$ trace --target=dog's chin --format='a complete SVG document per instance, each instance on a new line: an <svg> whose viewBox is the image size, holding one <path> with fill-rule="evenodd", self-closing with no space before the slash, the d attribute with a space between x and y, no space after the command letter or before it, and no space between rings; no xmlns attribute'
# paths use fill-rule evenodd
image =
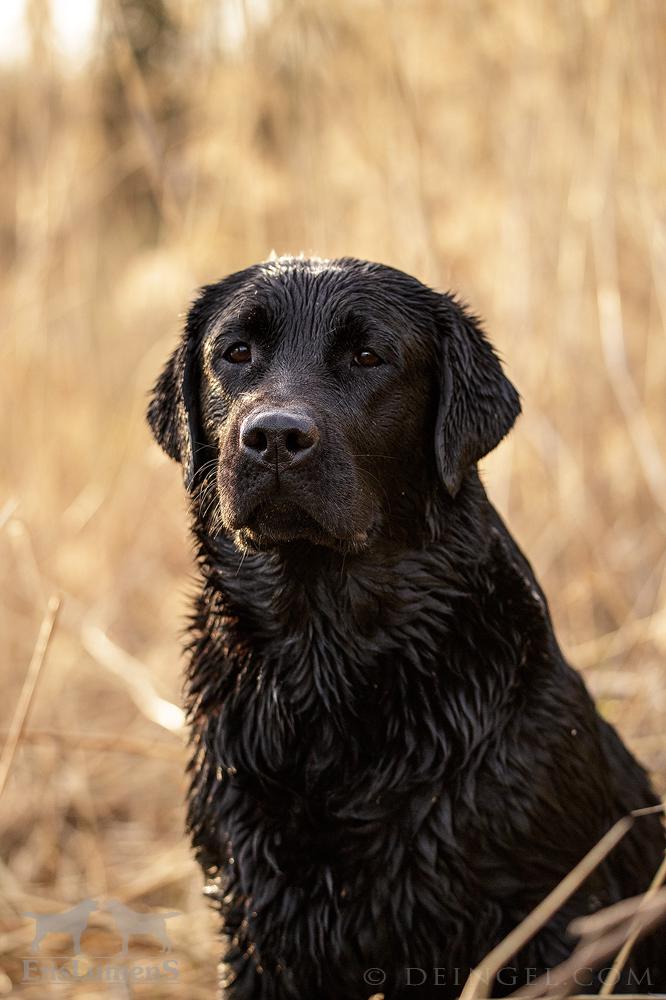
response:
<svg viewBox="0 0 666 1000"><path fill-rule="evenodd" d="M321 524L310 515L304 508L292 501L282 500L274 500L261 503L253 512L247 523L242 530L255 545L263 548L290 543L297 540L306 540L321 544L326 534Z"/></svg>
<svg viewBox="0 0 666 1000"><path fill-rule="evenodd" d="M367 543L367 532L359 532L341 535L334 533L301 506L293 501L283 500L271 500L262 503L252 511L246 522L236 528L235 534L242 546L257 551L267 551L301 542L338 550L347 550L363 548Z"/></svg>

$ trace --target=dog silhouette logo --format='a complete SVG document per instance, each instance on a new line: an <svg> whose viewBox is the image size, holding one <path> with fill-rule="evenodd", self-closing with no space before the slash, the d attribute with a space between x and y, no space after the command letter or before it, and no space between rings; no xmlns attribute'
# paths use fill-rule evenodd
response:
<svg viewBox="0 0 666 1000"><path fill-rule="evenodd" d="M129 938L133 936L150 936L158 940L162 947L162 952L170 952L172 947L166 928L166 920L181 915L180 911L171 911L159 914L139 912L132 909L115 899L108 899L101 908L106 912L111 913L122 939L122 955L128 955Z"/></svg>
<svg viewBox="0 0 666 1000"><path fill-rule="evenodd" d="M97 901L92 899L85 899L74 907L62 913L48 914L40 914L29 912L23 914L23 916L34 919L36 923L35 935L31 945L32 952L37 952L44 937L50 933L62 933L72 936L75 956L81 953L81 937L87 926L90 914L99 908Z"/></svg>

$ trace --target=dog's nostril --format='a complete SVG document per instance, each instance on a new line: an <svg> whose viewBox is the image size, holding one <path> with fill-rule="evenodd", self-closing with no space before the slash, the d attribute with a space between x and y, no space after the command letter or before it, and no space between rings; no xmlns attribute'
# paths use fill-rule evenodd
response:
<svg viewBox="0 0 666 1000"><path fill-rule="evenodd" d="M242 439L245 446L252 450L259 452L265 452L268 447L268 438L266 432L261 428L248 428L244 433Z"/></svg>
<svg viewBox="0 0 666 1000"><path fill-rule="evenodd" d="M293 454L310 449L315 443L315 436L310 432L297 429L287 431L285 438L285 446L288 451Z"/></svg>

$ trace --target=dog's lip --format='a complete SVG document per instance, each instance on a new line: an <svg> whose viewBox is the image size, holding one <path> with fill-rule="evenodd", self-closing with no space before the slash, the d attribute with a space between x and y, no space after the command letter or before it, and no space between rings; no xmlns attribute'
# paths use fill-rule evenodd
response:
<svg viewBox="0 0 666 1000"><path fill-rule="evenodd" d="M354 524L350 506L350 516L346 524L335 526L311 513L309 507L295 500L291 494L280 492L259 497L242 509L232 509L225 518L225 530L236 533L243 543L260 547L300 540L307 540L317 545L347 550L362 549L368 545L377 521L376 511L367 524Z"/></svg>

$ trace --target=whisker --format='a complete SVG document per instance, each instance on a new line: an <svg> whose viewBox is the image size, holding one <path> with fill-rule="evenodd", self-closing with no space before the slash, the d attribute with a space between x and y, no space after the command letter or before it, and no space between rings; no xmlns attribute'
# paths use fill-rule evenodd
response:
<svg viewBox="0 0 666 1000"><path fill-rule="evenodd" d="M240 561L238 566L236 572L235 576L238 576L242 568L244 562L247 555L247 549L244 549L242 553Z"/></svg>

